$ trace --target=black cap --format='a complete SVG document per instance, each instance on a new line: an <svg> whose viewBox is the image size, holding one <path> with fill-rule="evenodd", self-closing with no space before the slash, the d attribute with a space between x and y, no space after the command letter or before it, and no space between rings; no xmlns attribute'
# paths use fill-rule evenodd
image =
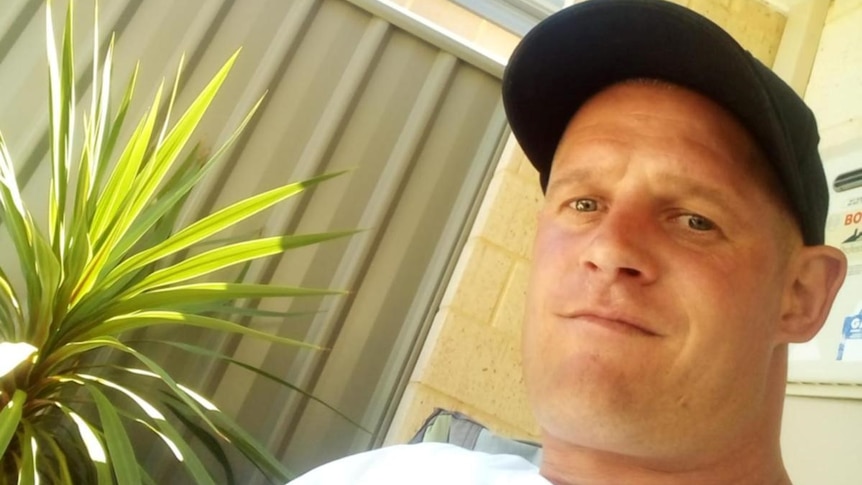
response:
<svg viewBox="0 0 862 485"><path fill-rule="evenodd" d="M809 245L823 244L828 202L828 188L818 150L819 137L814 115L801 98L774 73L741 47L732 37L711 21L688 9L663 0L590 0L559 11L541 22L525 36L512 55L504 74L502 85L504 106L513 132L528 158L539 171L542 188L546 188L551 165L557 146L571 118L584 102L604 88L627 79L648 78L663 80L699 92L734 114L753 136L766 155L785 191L799 222L805 243Z"/></svg>

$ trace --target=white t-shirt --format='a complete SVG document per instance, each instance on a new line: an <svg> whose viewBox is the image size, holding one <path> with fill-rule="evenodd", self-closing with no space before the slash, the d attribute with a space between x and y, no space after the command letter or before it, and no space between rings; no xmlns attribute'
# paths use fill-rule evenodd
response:
<svg viewBox="0 0 862 485"><path fill-rule="evenodd" d="M465 449L454 445L441 443L421 443L412 445L397 445L354 455L323 465L292 481L291 485L463 485L552 485L541 476L536 466L519 456L502 454L489 454Z"/></svg>

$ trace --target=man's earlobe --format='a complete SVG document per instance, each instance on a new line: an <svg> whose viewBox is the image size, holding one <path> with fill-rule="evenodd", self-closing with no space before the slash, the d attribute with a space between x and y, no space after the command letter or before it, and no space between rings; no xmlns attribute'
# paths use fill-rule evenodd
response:
<svg viewBox="0 0 862 485"><path fill-rule="evenodd" d="M787 295L785 308L780 325L780 340L784 343L797 343L806 342L815 336L825 322L836 295L844 280L847 267L846 255L838 249L828 246L807 246L800 249L795 262L795 274Z"/></svg>

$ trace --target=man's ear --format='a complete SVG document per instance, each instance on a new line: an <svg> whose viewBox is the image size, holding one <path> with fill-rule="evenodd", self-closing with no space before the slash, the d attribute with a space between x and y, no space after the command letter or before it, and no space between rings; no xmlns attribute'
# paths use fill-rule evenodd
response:
<svg viewBox="0 0 862 485"><path fill-rule="evenodd" d="M846 255L837 248L822 245L800 247L791 266L790 283L786 290L785 303L779 330L779 340L783 343L797 343L806 342L815 336L825 322L836 295L844 280L847 267Z"/></svg>

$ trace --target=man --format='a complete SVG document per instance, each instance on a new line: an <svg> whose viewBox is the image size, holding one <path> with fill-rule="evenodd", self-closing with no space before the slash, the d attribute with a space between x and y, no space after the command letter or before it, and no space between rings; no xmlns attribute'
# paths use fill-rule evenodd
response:
<svg viewBox="0 0 862 485"><path fill-rule="evenodd" d="M542 433L543 457L539 470L517 457L476 453L440 444L393 447L349 457L309 473L298 483L629 484L790 484L780 453L779 435L787 368L788 343L808 341L821 328L846 271L846 260L839 250L822 244L829 194L817 149L818 136L814 116L794 92L714 24L684 8L659 0L599 0L578 4L548 18L526 36L513 55L503 80L503 96L512 130L539 174L546 198L538 222L524 329L523 362L528 395Z"/></svg>

